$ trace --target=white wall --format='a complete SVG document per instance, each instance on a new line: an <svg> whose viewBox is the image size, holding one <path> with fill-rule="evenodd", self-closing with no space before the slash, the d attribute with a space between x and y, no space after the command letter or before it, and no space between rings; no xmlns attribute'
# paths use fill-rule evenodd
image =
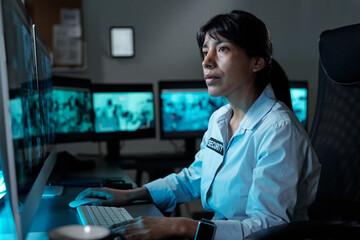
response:
<svg viewBox="0 0 360 240"><path fill-rule="evenodd" d="M270 31L273 40L274 50L274 56L284 68L289 78L295 80L308 80L310 89L310 105L309 111L311 124L315 108L317 88L318 58L318 40L320 33L324 30L360 22L360 0L234 0L100 0L83 0L84 14L85 34L87 45L87 69L82 72L69 72L62 75L91 78L93 82L120 83L126 82L133 83L154 83L155 91L157 80L170 79L202 79L200 56L195 37L197 29L215 14L240 9L252 12L265 22ZM109 56L109 30L110 26L134 26L135 32L136 57L131 59L114 59ZM151 139L126 141L124 152L174 151L174 147L167 141L161 141L158 136L155 141ZM59 145L60 150L65 149L74 152L88 152L95 153L99 150L95 143L78 143Z"/></svg>

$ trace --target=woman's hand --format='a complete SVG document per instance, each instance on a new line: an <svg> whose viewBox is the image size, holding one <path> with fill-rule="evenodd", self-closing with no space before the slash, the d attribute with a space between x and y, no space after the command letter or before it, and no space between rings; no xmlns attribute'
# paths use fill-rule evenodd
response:
<svg viewBox="0 0 360 240"><path fill-rule="evenodd" d="M127 240L133 240L140 239L144 240L151 239L155 240L157 239L182 238L193 239L195 235L197 227L198 221L193 220L184 218L176 218L154 217L146 217L142 216L122 223L111 226L110 229L114 235L118 234L122 236Z"/></svg>
<svg viewBox="0 0 360 240"><path fill-rule="evenodd" d="M135 189L127 190L122 190L104 187L102 188L89 188L80 193L76 198L76 200L93 197L101 200L94 202L94 205L113 206L119 206L127 204L135 200L151 200L150 194L147 189L143 187Z"/></svg>

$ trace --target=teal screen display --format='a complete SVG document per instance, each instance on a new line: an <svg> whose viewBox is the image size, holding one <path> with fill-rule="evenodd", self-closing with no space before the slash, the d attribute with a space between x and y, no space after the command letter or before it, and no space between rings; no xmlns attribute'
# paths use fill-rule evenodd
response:
<svg viewBox="0 0 360 240"><path fill-rule="evenodd" d="M228 103L226 99L221 97L212 97L208 94L207 89L165 89L161 93L162 108L161 113L162 121L162 131L167 132L181 132L202 131L206 131L210 117L215 110Z"/></svg>
<svg viewBox="0 0 360 240"><path fill-rule="evenodd" d="M16 229L10 205L10 200L8 195L6 191L6 186L3 173L2 166L2 159L0 159L0 239L16 239Z"/></svg>
<svg viewBox="0 0 360 240"><path fill-rule="evenodd" d="M291 101L292 103L293 110L295 114L306 130L307 126L308 100L308 92L307 88L290 88Z"/></svg>
<svg viewBox="0 0 360 240"><path fill-rule="evenodd" d="M63 87L53 86L53 109L52 109L55 126L55 134L81 133L92 132L93 130L93 126L91 118L92 107L91 102L91 94L89 90L85 90L67 87Z"/></svg>
<svg viewBox="0 0 360 240"><path fill-rule="evenodd" d="M24 137L24 130L22 122L23 118L23 112L21 98L12 98L14 99L10 99L11 123L12 125L12 132L13 140L23 139Z"/></svg>
<svg viewBox="0 0 360 240"><path fill-rule="evenodd" d="M138 130L154 129L154 122L155 116L154 109L153 92L94 92L93 94L94 122L95 133L127 132L134 132Z"/></svg>

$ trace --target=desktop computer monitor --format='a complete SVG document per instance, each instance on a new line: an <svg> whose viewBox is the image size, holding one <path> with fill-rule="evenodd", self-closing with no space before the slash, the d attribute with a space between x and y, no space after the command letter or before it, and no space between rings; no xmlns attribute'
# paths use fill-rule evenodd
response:
<svg viewBox="0 0 360 240"><path fill-rule="evenodd" d="M0 49L5 50L0 52L1 94L1 120L0 130L4 140L1 144L2 161L8 166L4 168L9 180L13 215L18 239L24 239L29 231L40 202L46 182L56 161L56 150L51 141L51 129L48 125L50 120L45 118L49 115L49 95L51 95L51 82L48 78L51 74L50 53L39 45L41 40L36 31L29 16L26 11L23 3L19 0L0 0L1 13L0 24L1 35L0 42ZM38 61L44 63L38 65Z"/></svg>
<svg viewBox="0 0 360 240"><path fill-rule="evenodd" d="M55 135L56 143L72 142L91 141L94 129L93 124L91 92L91 81L87 79L67 77L53 76L53 92L52 109L55 131Z"/></svg>
<svg viewBox="0 0 360 240"><path fill-rule="evenodd" d="M308 85L306 81L291 81L289 82L290 90L291 101L294 113L302 124L305 129L309 128L308 127Z"/></svg>
<svg viewBox="0 0 360 240"><path fill-rule="evenodd" d="M99 141L103 140L107 141L108 153L107 158L115 160L119 157L119 141L123 140L155 137L155 116L153 87L152 84L92 84L92 94L94 117L94 126L95 140Z"/></svg>
<svg viewBox="0 0 360 240"><path fill-rule="evenodd" d="M195 139L202 138L208 126L208 122L213 112L229 102L223 97L212 97L208 94L207 87L204 80L189 80L187 81L160 81L159 84L160 120L160 129L161 139L185 139L185 147L187 152L195 153Z"/></svg>

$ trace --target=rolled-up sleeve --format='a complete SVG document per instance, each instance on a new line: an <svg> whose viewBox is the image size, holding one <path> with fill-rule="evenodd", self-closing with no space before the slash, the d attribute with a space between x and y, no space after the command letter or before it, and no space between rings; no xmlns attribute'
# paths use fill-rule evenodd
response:
<svg viewBox="0 0 360 240"><path fill-rule="evenodd" d="M154 203L157 205L160 210L167 212L172 212L175 208L178 203L193 201L199 198L200 194L201 171L202 163L202 154L201 150L195 155L195 161L187 168L182 169L181 173L175 174L171 174L163 178L154 181L144 185L149 191Z"/></svg>

